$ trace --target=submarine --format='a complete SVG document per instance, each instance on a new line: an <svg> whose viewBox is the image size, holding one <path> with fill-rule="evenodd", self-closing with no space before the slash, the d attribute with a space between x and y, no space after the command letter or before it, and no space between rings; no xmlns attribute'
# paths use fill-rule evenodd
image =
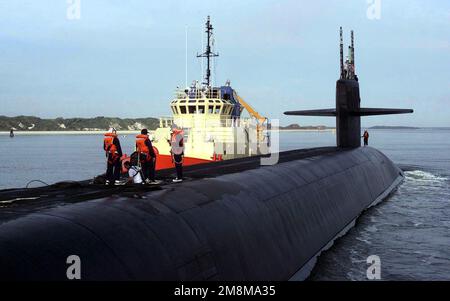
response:
<svg viewBox="0 0 450 301"><path fill-rule="evenodd" d="M349 58L344 66L342 34L341 27L341 74L336 84L336 108L330 109L285 112L288 115L336 117L337 146L279 152L279 161L276 165L262 166L260 162L262 155L189 166L184 173L189 180L179 184L165 183L158 187L106 187L84 182L64 182L45 187L28 189L12 189L0 191L0 280L68 280L68 258L79 257L81 270L79 280L196 280L303 280L307 278L321 252L331 247L335 240L346 233L365 210L388 198L403 181L405 175L390 159L377 149L370 147L361 147L361 116L412 113L410 109L361 108L360 104L359 83L354 70L354 55L353 32ZM160 171L161 179L169 178L173 170Z"/></svg>

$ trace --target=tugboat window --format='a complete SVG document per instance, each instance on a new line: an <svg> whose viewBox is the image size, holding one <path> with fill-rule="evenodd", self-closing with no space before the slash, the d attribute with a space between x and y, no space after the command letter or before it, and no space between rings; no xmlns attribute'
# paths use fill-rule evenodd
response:
<svg viewBox="0 0 450 301"><path fill-rule="evenodd" d="M214 106L210 105L209 107L208 105L208 112L209 114L213 114L214 112Z"/></svg>
<svg viewBox="0 0 450 301"><path fill-rule="evenodd" d="M216 106L215 110L215 114L220 114L221 110L221 106Z"/></svg>
<svg viewBox="0 0 450 301"><path fill-rule="evenodd" d="M182 114L186 114L186 106L180 106L180 113Z"/></svg>
<svg viewBox="0 0 450 301"><path fill-rule="evenodd" d="M189 114L195 114L197 110L196 111L196 106L191 105L190 107L189 105Z"/></svg>
<svg viewBox="0 0 450 301"><path fill-rule="evenodd" d="M200 114L204 114L205 110L205 106L201 105L203 106L199 106L198 109L198 113Z"/></svg>

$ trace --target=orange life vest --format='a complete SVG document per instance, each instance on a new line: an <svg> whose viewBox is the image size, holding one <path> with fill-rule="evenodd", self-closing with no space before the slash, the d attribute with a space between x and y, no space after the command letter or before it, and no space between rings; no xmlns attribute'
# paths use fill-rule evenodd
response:
<svg viewBox="0 0 450 301"><path fill-rule="evenodd" d="M117 148L115 144L113 143L115 138L117 137L117 135L113 133L107 133L103 136L105 136L104 141L104 149L107 153L112 154L116 154L117 150Z"/></svg>
<svg viewBox="0 0 450 301"><path fill-rule="evenodd" d="M183 153L184 149L184 137L183 139L184 134L183 130L173 130L171 137L171 152L174 154L179 155Z"/></svg>
<svg viewBox="0 0 450 301"><path fill-rule="evenodd" d="M174 130L171 135L171 142L175 143L177 139L178 134L179 135L183 136L183 133L185 133L181 130ZM181 147L183 143L183 139L181 139L179 147L180 145Z"/></svg>
<svg viewBox="0 0 450 301"><path fill-rule="evenodd" d="M148 135L145 135L141 134L136 136L136 147L138 152L146 154L148 159L150 158L150 152L148 147L145 143L145 142L148 138Z"/></svg>
<svg viewBox="0 0 450 301"><path fill-rule="evenodd" d="M154 152L156 157L158 157L159 153L159 150L154 146L152 146Z"/></svg>

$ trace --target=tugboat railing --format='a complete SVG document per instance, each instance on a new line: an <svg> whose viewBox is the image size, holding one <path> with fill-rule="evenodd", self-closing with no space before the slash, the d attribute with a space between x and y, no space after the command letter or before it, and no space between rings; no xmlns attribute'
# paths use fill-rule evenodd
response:
<svg viewBox="0 0 450 301"><path fill-rule="evenodd" d="M184 119L182 118L177 120L177 126L184 128L193 128L191 127L200 128L207 128L222 127L229 128L242 127L249 128L254 127L256 128L257 124L255 118L242 117L240 118L234 118L208 119L203 119L197 120L189 118ZM174 123L174 117L159 117L159 128L170 128Z"/></svg>
<svg viewBox="0 0 450 301"><path fill-rule="evenodd" d="M207 90L199 88L191 88L185 90L181 89L177 89L174 94L176 100L177 99L187 99L185 100L194 99L222 99L222 94L220 89L207 89Z"/></svg>
<svg viewBox="0 0 450 301"><path fill-rule="evenodd" d="M164 128L171 127L173 123L173 117L160 117L159 120L159 126L160 128Z"/></svg>

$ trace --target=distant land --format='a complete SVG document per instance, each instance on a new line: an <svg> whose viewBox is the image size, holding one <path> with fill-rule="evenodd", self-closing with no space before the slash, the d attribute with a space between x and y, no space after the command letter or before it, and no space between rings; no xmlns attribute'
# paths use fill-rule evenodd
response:
<svg viewBox="0 0 450 301"><path fill-rule="evenodd" d="M291 124L287 126L280 126L279 129L282 130L331 130L336 128L334 127L330 127L322 125L314 126L301 126L298 124ZM382 125L384 126L373 126L368 128L368 129L375 130L381 129L398 130L407 129L411 130L422 129L422 127L402 126L388 126ZM438 129L448 129L448 127L442 127L440 128L435 128Z"/></svg>
<svg viewBox="0 0 450 301"><path fill-rule="evenodd" d="M159 119L151 117L143 118L128 118L106 117L101 116L90 118L65 118L45 119L33 116L18 116L14 117L0 116L0 131L4 132L13 129L14 131L35 132L53 131L57 132L82 131L86 132L105 131L110 127L114 127L119 131L137 131L146 128L150 130L155 130L159 125ZM326 130L333 130L336 128L322 125L310 125L302 126L298 124L291 124L287 126L280 126L279 130L317 130L321 131ZM367 129L387 129L391 130L406 129L421 129L420 127L400 126L372 126ZM439 129L450 129L447 127L442 127Z"/></svg>
<svg viewBox="0 0 450 301"><path fill-rule="evenodd" d="M330 127L322 125L312 126L314 125L305 126L301 126L298 124L291 124L287 126L280 126L279 129L282 130L332 130L336 128L334 127ZM370 129L393 129L391 130L400 129L420 129L420 127L400 126L374 126L367 128Z"/></svg>
<svg viewBox="0 0 450 301"><path fill-rule="evenodd" d="M124 119L111 117L77 118L70 118L42 119L38 117L30 116L20 116L14 117L0 116L0 131L9 131L12 129L15 131L95 131L105 131L110 127L114 127L119 131L136 131L145 128L152 130L156 129L159 125L159 120L155 118L128 118Z"/></svg>
<svg viewBox="0 0 450 301"><path fill-rule="evenodd" d="M372 127L368 128L370 129L419 129L421 128L417 127L401 126L374 126Z"/></svg>
<svg viewBox="0 0 450 301"><path fill-rule="evenodd" d="M298 124L291 124L287 126L280 126L279 129L282 130L321 130L336 129L333 127L329 127L321 125L315 126L310 125L308 126L301 126Z"/></svg>

